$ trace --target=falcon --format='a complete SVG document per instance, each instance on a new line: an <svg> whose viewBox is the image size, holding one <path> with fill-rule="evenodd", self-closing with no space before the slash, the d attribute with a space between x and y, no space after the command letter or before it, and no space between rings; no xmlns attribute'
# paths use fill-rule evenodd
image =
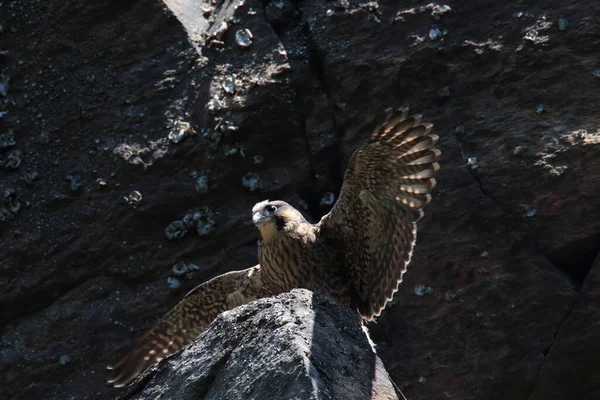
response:
<svg viewBox="0 0 600 400"><path fill-rule="evenodd" d="M441 153L435 146L439 136L430 133L433 125L421 122L421 115L408 116L408 109L402 109L394 113L388 108L382 123L377 123L365 142L351 157L339 196L331 211L315 224L309 223L299 211L284 201L263 201L252 207L252 219L259 232L258 259L260 264L244 270L230 272L216 277L195 288L138 341L130 351L113 366L108 382L117 387L125 386L151 365L193 341L220 313L257 299L277 295L295 288L303 288L329 295L357 312L361 319L370 320L379 315L396 292L410 261L416 239L417 223L423 216L423 209L431 200L430 194L436 185L434 176L439 167L437 161Z"/></svg>

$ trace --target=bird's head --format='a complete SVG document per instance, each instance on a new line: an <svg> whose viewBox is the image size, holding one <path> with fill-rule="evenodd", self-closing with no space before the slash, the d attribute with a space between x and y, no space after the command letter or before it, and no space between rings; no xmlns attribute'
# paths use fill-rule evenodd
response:
<svg viewBox="0 0 600 400"><path fill-rule="evenodd" d="M289 204L283 201L272 201L266 200L256 204L252 209L252 218L255 225L258 229L263 240L268 240L276 235L281 234L288 236L294 236L300 233L312 225L308 223L302 214Z"/></svg>

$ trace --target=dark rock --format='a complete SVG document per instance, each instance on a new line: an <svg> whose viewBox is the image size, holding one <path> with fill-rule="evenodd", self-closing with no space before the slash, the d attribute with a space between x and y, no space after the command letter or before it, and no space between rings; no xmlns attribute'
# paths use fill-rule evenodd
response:
<svg viewBox="0 0 600 400"><path fill-rule="evenodd" d="M333 300L306 290L294 290L273 298L262 299L220 315L196 341L148 370L123 392L119 400L156 398L191 399L312 399L377 400L398 399L383 365L372 349L354 314Z"/></svg>
<svg viewBox="0 0 600 400"><path fill-rule="evenodd" d="M534 391L529 399L536 400L559 398L567 398L589 400L600 398L600 381L597 366L597 354L600 354L600 300L600 256L597 257L582 289L577 298L572 302L570 312L558 331L552 347L544 355L545 361L542 367Z"/></svg>

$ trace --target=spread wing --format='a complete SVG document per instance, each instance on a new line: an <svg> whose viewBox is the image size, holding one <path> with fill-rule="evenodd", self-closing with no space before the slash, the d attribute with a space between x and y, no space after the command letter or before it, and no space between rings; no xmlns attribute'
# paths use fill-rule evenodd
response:
<svg viewBox="0 0 600 400"><path fill-rule="evenodd" d="M260 265L251 268L239 271L230 272L216 277L202 284L191 291L132 347L128 353L114 365L108 367L111 371L108 381L116 387L125 386L151 365L176 351L194 340L220 313L264 296L262 288Z"/></svg>
<svg viewBox="0 0 600 400"><path fill-rule="evenodd" d="M392 114L389 108L384 123L376 127L366 143L353 154L345 174L340 196L331 211L319 223L320 237L335 245L343 264L347 266L355 303L361 315L369 320L380 313L396 291L411 257L416 238L417 222L423 215L422 209L431 201L430 193L437 183L433 177L439 168L437 161L441 153L435 146L439 137L430 133L432 125L421 121L421 115L408 116L408 110L404 109Z"/></svg>

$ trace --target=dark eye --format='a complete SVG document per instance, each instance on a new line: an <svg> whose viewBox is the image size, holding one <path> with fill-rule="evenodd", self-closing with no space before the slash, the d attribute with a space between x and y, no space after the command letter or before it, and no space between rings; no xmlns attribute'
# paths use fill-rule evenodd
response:
<svg viewBox="0 0 600 400"><path fill-rule="evenodd" d="M269 213L273 213L273 212L277 211L277 207L274 205L268 205L266 208L266 209Z"/></svg>

